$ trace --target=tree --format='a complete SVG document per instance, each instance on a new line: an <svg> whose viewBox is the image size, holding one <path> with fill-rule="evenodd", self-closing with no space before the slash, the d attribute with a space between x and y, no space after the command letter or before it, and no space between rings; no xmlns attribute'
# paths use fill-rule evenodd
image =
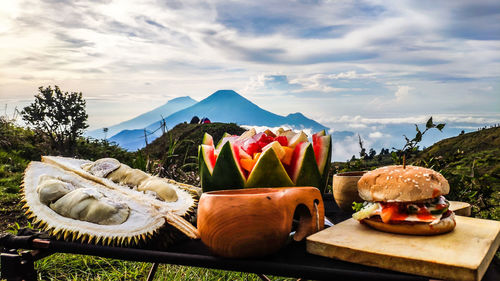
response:
<svg viewBox="0 0 500 281"><path fill-rule="evenodd" d="M104 137L105 141L107 138L107 134L109 130L107 127L104 127L103 129Z"/></svg>
<svg viewBox="0 0 500 281"><path fill-rule="evenodd" d="M364 159L366 155L366 150L363 145L363 142L359 134L358 135L358 141L360 148L360 159Z"/></svg>
<svg viewBox="0 0 500 281"><path fill-rule="evenodd" d="M27 124L30 127L47 139L53 149L63 154L71 154L74 150L74 146L78 137L82 135L84 131L88 126L87 121L88 116L85 109L86 102L82 97L82 93L73 92L69 93L67 92L63 93L58 86L54 86L53 90L50 86L46 87L39 87L39 92L35 97L35 101L31 104L23 109L21 113L23 119Z"/></svg>
<svg viewBox="0 0 500 281"><path fill-rule="evenodd" d="M370 148L369 153L368 155L369 159L373 159L375 157L376 153L376 151L372 148Z"/></svg>

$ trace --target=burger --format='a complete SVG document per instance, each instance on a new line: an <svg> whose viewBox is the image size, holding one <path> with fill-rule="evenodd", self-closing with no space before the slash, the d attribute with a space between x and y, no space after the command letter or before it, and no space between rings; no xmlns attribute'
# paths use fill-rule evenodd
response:
<svg viewBox="0 0 500 281"><path fill-rule="evenodd" d="M422 235L434 235L452 231L456 225L454 213L449 210L449 203L444 197L449 191L449 185L446 179L439 173L430 169L408 165L404 166L399 165L379 168L364 174L358 182L358 191L360 196L365 202L357 206L358 210L353 214L353 218L375 229L392 233Z"/></svg>

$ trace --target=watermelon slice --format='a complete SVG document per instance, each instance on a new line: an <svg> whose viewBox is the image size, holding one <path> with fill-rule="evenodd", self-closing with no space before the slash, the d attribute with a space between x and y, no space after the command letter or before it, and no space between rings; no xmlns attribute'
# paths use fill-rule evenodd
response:
<svg viewBox="0 0 500 281"><path fill-rule="evenodd" d="M202 144L200 147L200 153L204 163L205 163L211 175L213 172L213 170L216 162L216 158L214 152L215 150L213 146L209 145Z"/></svg>
<svg viewBox="0 0 500 281"><path fill-rule="evenodd" d="M321 175L324 173L325 166L329 157L331 153L331 151L329 155L329 149L331 146L331 135L325 135L325 131L323 129L322 131L316 134L314 134L312 138L313 142L313 147L315 156L319 171Z"/></svg>
<svg viewBox="0 0 500 281"><path fill-rule="evenodd" d="M318 132L312 136L313 145L317 142L317 138L321 136L325 136L326 134L325 130L322 130Z"/></svg>
<svg viewBox="0 0 500 281"><path fill-rule="evenodd" d="M214 167L212 177L210 181L210 186L202 186L203 192L222 189L234 189L243 188L245 185L245 174L239 163L240 159L239 155L239 151L237 146L233 146L230 142L226 142L222 147ZM238 151L235 151L235 147Z"/></svg>
<svg viewBox="0 0 500 281"><path fill-rule="evenodd" d="M327 181L331 150L331 137L322 131L312 135L313 143L308 142L305 132L295 132L281 129L277 131L274 137L265 133L260 133L250 130L239 136L225 134L214 149L213 140L208 134L203 139L203 143L199 149L199 165L201 184L204 191L226 189L256 187L303 186L314 186L323 191Z"/></svg>
<svg viewBox="0 0 500 281"><path fill-rule="evenodd" d="M226 132L227 133L224 133L222 137L217 144L215 148L216 148L216 150L220 151L222 147L227 141L234 140L238 139L239 137L235 135L234 136Z"/></svg>
<svg viewBox="0 0 500 281"><path fill-rule="evenodd" d="M294 186L293 182L290 179L285 169L281 163L274 150L275 149L268 149L262 153L249 176L245 187L263 187L290 186Z"/></svg>
<svg viewBox="0 0 500 281"><path fill-rule="evenodd" d="M200 145L199 148L198 152L199 170L201 186L213 186L212 181L211 183L213 170L214 166L210 164L213 162L215 166L215 160L214 158L212 162L213 148L212 146L204 145Z"/></svg>
<svg viewBox="0 0 500 281"><path fill-rule="evenodd" d="M292 181L298 186L314 186L318 187L321 182L321 176L316 165L311 165L311 162L315 163L314 151L312 146L310 142L301 142L296 146L292 157L292 161L290 169L290 173Z"/></svg>
<svg viewBox="0 0 500 281"><path fill-rule="evenodd" d="M332 147L331 135L326 135L326 132L323 130L312 136L314 150L319 172L321 176L321 182L319 186L320 191L323 192L326 190L329 175L329 171L331 161Z"/></svg>
<svg viewBox="0 0 500 281"><path fill-rule="evenodd" d="M207 145L213 146L214 145L213 141L213 137L210 134L206 133L203 136L202 140L202 144Z"/></svg>

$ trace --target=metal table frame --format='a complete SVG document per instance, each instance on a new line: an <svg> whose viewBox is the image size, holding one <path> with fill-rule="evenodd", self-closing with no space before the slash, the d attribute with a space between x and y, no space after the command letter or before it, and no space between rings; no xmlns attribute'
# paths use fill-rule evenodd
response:
<svg viewBox="0 0 500 281"><path fill-rule="evenodd" d="M154 263L147 280L152 280L159 263L189 266L254 273L258 274L262 279L267 280L264 274L280 276L322 280L331 280L335 279L344 280L428 280L429 278L346 262L314 255L307 253L305 242L292 242L275 254L263 258L243 259L229 259L213 256L200 240L186 240L170 247L165 251L131 248L105 246L61 241L40 237L35 235L19 236L5 234L0 237L1 257L1 277L8 280L36 280L37 276L34 266L35 261L49 256L55 253L67 253L89 255L133 261ZM350 214L341 212L333 202L327 202L325 211L328 217L335 223L345 220ZM482 280L500 280L500 265L495 257ZM323 201L330 201L325 197ZM336 206L332 209L327 207Z"/></svg>

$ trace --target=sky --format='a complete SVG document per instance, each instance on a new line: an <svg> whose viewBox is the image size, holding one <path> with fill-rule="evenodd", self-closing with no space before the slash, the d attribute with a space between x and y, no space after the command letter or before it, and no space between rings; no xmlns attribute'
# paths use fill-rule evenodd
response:
<svg viewBox="0 0 500 281"><path fill-rule="evenodd" d="M488 124L500 123L500 1L194 1L96 1L77 1L3 0L0 6L0 106L7 106L7 111L30 103L39 86L58 85L62 90L82 92L87 102L90 130L112 125L159 106L172 98L188 95L199 101L220 89L233 89L266 110L283 115L299 112L335 130L361 131L369 144L392 133L385 129L392 124L415 124L431 116L452 126L472 129Z"/></svg>

